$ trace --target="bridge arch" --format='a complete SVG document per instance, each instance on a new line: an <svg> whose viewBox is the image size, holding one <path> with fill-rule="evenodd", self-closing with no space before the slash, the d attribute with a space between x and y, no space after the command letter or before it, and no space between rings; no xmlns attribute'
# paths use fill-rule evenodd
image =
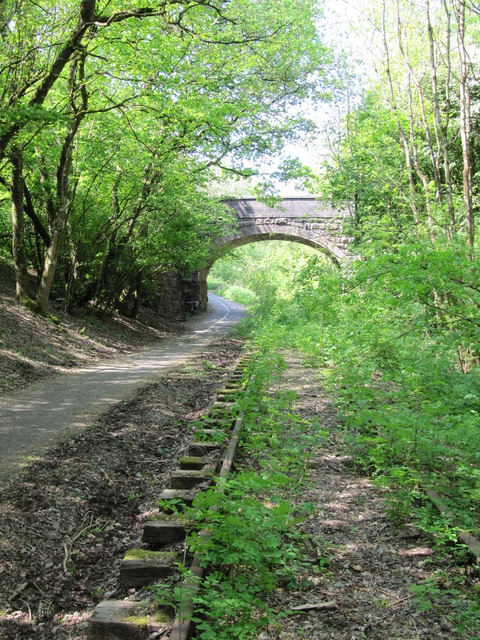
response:
<svg viewBox="0 0 480 640"><path fill-rule="evenodd" d="M349 244L351 239L344 232L344 222L350 215L349 210L340 210L321 203L314 198L283 198L272 207L253 198L224 200L225 205L231 211L236 221L236 228L234 232L217 239L214 249L205 267L198 272L199 309L206 309L208 300L207 285L208 273L215 262L232 249L249 243L270 240L286 240L304 244L322 251L338 265L349 256Z"/></svg>
<svg viewBox="0 0 480 640"><path fill-rule="evenodd" d="M202 268L189 277L179 272L166 273L159 288L157 298L161 307L167 309L166 317L171 317L186 305L203 310L207 308L208 297L207 288L207 279L210 269L217 260L234 248L250 243L268 240L285 240L300 243L320 250L339 265L344 259L350 260L352 256L350 248L351 239L348 234L348 225L344 224L350 216L350 211L337 209L314 198L300 198L283 198L272 207L253 198L223 200L223 204L231 211L236 223L235 230L217 239L212 252Z"/></svg>
<svg viewBox="0 0 480 640"><path fill-rule="evenodd" d="M328 255L335 263L339 264L347 255L345 251L331 240L320 235L311 233L310 231L304 228L294 226L268 225L251 224L240 228L235 232L218 240L215 248L207 266L210 268L216 260L220 258L233 249L254 242L273 240L285 240L300 243L317 249Z"/></svg>
<svg viewBox="0 0 480 640"><path fill-rule="evenodd" d="M345 220L351 216L347 209L340 210L320 202L314 198L285 198L271 206L252 198L225 200L224 204L233 215L236 221L236 228L233 233L217 240L218 255L226 252L230 248L251 242L270 239L280 239L300 242L319 249L330 255L337 262L349 256L349 244L351 240L346 234L344 228Z"/></svg>

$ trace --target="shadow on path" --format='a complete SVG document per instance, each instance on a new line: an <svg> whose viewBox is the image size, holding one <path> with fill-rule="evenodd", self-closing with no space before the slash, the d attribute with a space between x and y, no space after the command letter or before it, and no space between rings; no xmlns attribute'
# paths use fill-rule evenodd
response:
<svg viewBox="0 0 480 640"><path fill-rule="evenodd" d="M86 427L98 416L113 404L133 394L137 389L153 379L159 373L185 362L207 347L209 343L227 334L247 314L242 306L209 294L209 313L191 319L186 334L166 339L157 345L92 367L80 368L33 384L23 389L0 398L0 483L16 473L29 455L71 430Z"/></svg>

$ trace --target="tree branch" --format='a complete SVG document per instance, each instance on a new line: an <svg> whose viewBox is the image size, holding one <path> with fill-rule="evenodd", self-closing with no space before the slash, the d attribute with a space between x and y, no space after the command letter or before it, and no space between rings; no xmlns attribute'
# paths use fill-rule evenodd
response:
<svg viewBox="0 0 480 640"><path fill-rule="evenodd" d="M37 215L35 211L31 194L24 180L25 212L32 221L35 229L38 234L42 239L46 247L50 247L51 240L50 236L43 224Z"/></svg>

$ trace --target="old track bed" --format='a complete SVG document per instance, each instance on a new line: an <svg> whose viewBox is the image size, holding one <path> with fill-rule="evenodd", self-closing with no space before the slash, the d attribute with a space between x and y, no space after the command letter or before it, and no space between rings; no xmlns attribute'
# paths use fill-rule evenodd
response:
<svg viewBox="0 0 480 640"><path fill-rule="evenodd" d="M112 639L137 640L155 635L178 640L188 640L192 633L193 597L199 587L198 580L202 578L204 572L197 557L190 558L186 547L182 548L191 525L182 513L185 506L191 506L195 496L212 485L216 476L225 477L230 472L243 420L241 401L246 385L246 357L243 357L232 372L206 415L195 422L192 441L186 447L187 454L180 458L179 468L172 473L167 487L159 495L160 513L145 522L142 536L143 546L128 551L120 565L119 582L121 588L136 588L135 601L129 599L101 601L90 618L87 636L88 640L103 640ZM160 608L148 590L150 585L178 574L178 563L187 566L192 574L186 580L186 600L183 604L181 615L176 616L167 608ZM199 535L207 536L206 531Z"/></svg>
<svg viewBox="0 0 480 640"><path fill-rule="evenodd" d="M160 376L156 382L145 387L133 399L118 405L99 419L91 428L66 439L34 460L19 479L12 482L2 493L0 511L2 537L0 541L0 636L9 640L25 638L52 639L82 639L86 637L88 619L94 606L106 595L114 598L119 591L118 576L123 557L128 550L141 544L142 523L155 509L158 499L192 438L191 424L205 413L240 356L241 342L234 340L220 340L188 365Z"/></svg>
<svg viewBox="0 0 480 640"><path fill-rule="evenodd" d="M197 588L186 583L183 619L175 620L175 611L155 602L148 584L176 580L179 563L190 566L194 575L204 575L198 557L191 556L184 542L193 525L181 506L191 504L195 494L204 492L232 461L233 449L228 445L239 421L238 393L244 382L243 370L231 375L239 358L240 345L223 341L214 357L198 362L196 370L164 378L161 392L152 384L134 404L110 413L103 425L104 452L94 447L95 440L86 434L58 449L54 456L36 464L20 484L11 486L2 509L11 534L2 545L2 577L21 571L7 586L11 607L0 628L4 638L46 638L79 640L167 638L177 640L203 636L188 624L189 606ZM345 446L332 409L312 371L293 355L286 354L288 369L259 394L259 405L246 422L259 447L280 445L292 453L287 472L296 488L283 489L294 512L304 513L295 526L298 562L288 581L280 580L263 598L273 617L247 636L261 640L335 639L479 640L474 627L460 630L462 612L472 605L467 592L478 588L478 574L470 567L455 566L450 556L437 557L430 541L417 527L413 515L400 524L388 517L389 494L356 469ZM252 442L241 444L235 474L245 472L260 478L275 465L273 460L252 449ZM221 638L233 638L238 617L235 610L227 611ZM277 498L264 494L263 502L272 510ZM79 455L83 465L69 469L68 461ZM59 497L65 512L52 512ZM194 402L201 385L202 401ZM92 615L92 604L102 600Z"/></svg>

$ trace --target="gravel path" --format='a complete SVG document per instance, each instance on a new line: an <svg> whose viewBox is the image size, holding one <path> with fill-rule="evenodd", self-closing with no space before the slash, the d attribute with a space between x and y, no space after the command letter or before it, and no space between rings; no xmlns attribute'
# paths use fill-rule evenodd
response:
<svg viewBox="0 0 480 640"><path fill-rule="evenodd" d="M245 310L240 305L209 294L210 308L208 313L190 320L188 329L183 335L166 339L157 345L93 367L74 369L71 373L55 376L0 398L0 484L13 476L27 459L31 459L38 450L51 443L61 435L85 427L110 406L132 395L139 387L152 380L160 373L172 367L186 362L196 354L205 349L210 342L227 334L245 315Z"/></svg>

